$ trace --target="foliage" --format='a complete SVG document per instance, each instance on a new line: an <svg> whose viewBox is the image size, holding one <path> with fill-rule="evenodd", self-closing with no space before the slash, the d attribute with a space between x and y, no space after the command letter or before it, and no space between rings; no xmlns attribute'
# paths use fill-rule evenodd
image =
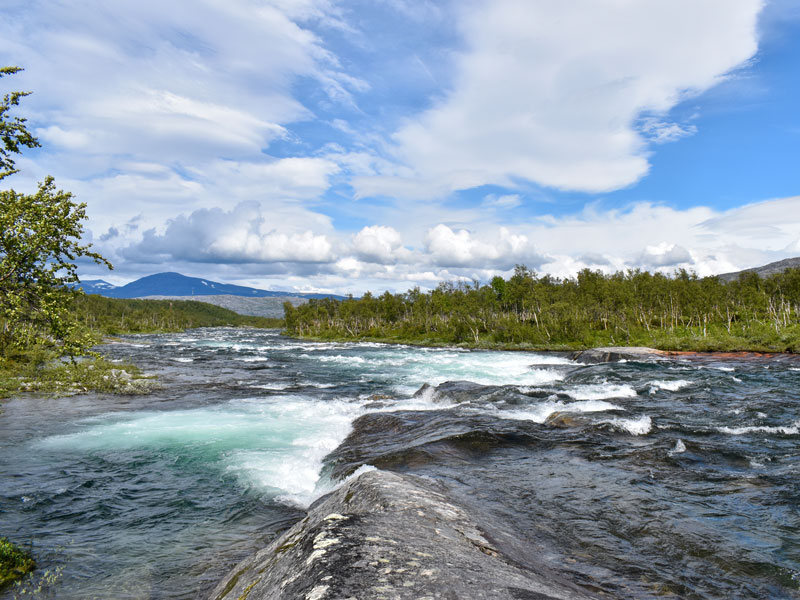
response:
<svg viewBox="0 0 800 600"><path fill-rule="evenodd" d="M30 554L24 551L4 537L0 537L0 588L2 588L7 584L19 579L34 569L36 565Z"/></svg>
<svg viewBox="0 0 800 600"><path fill-rule="evenodd" d="M9 397L20 392L33 392L43 394L71 395L91 391L106 393L133 395L147 393L157 386L155 379L145 376L135 365L112 362L101 357L72 361L53 359L46 361L26 357L25 361L0 363L0 398Z"/></svg>
<svg viewBox="0 0 800 600"><path fill-rule="evenodd" d="M0 356L6 356L8 352L40 345L58 347L63 354L74 355L83 353L92 340L81 333L69 310L70 302L82 292L69 287L78 282L76 259L86 257L98 263L110 265L104 258L80 243L85 217L85 204L74 204L71 194L56 189L52 178L48 177L34 195L19 194L13 190L0 191L0 325Z"/></svg>
<svg viewBox="0 0 800 600"><path fill-rule="evenodd" d="M715 277L700 278L681 269L671 277L635 270L608 275L586 269L573 278L561 279L538 275L521 265L508 280L496 276L489 285L444 282L427 294L416 288L404 294L364 295L361 299L333 300L313 300L298 307L284 304L287 332L293 335L330 339L360 339L427 344L454 344L490 348L570 349L615 345L642 345L675 350L747 350L800 352L800 268L763 278L749 272L728 285Z"/></svg>
<svg viewBox="0 0 800 600"><path fill-rule="evenodd" d="M182 331L187 328L225 326L280 327L284 322L279 319L241 315L228 309L202 302L191 300L114 299L95 295L84 295L76 298L71 306L71 312L76 321L83 327L99 334L114 335L129 333L146 333Z"/></svg>
<svg viewBox="0 0 800 600"><path fill-rule="evenodd" d="M38 147L39 143L31 134L25 125L26 119L18 117L11 118L8 113L15 106L19 104L20 99L30 94L30 92L12 92L5 95L0 103L0 180L16 172L13 154L19 153L21 146L32 148ZM0 72L0 77L17 73L23 69L16 67L1 67Z"/></svg>
<svg viewBox="0 0 800 600"><path fill-rule="evenodd" d="M36 346L50 347L70 356L84 353L92 339L81 334L69 311L70 300L81 293L73 287L78 281L76 260L83 258L111 267L110 263L81 242L86 205L73 202L71 193L57 190L52 177L47 177L34 195L18 193L12 189L0 191L0 359L5 359L9 353L18 353ZM15 172L13 155L20 152L20 146L35 147L39 144L26 128L25 119L10 116L9 111L29 92L13 92L4 96L0 109L0 180ZM0 77L21 71L18 67L0 68Z"/></svg>

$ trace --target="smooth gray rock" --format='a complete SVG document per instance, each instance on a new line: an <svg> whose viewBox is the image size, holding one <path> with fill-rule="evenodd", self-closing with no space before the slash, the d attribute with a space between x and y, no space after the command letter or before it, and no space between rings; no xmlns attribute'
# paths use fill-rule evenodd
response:
<svg viewBox="0 0 800 600"><path fill-rule="evenodd" d="M305 518L265 548L236 566L211 594L209 600L370 600L437 599L460 600L477 599L500 600L586 600L596 597L544 568L531 568L532 560L523 566L504 555L465 510L449 501L442 485L424 478L373 470L363 474L314 504Z"/></svg>
<svg viewBox="0 0 800 600"><path fill-rule="evenodd" d="M659 359L667 356L667 352L647 347L602 347L574 352L568 356L569 358L583 364L594 364L612 362L623 360L638 360Z"/></svg>
<svg viewBox="0 0 800 600"><path fill-rule="evenodd" d="M456 403L468 401L475 401L489 396L501 389L499 386L488 386L470 381L460 380L450 380L442 383L435 387L425 382L414 394L413 397L418 398L430 395L430 399L435 402L449 402Z"/></svg>

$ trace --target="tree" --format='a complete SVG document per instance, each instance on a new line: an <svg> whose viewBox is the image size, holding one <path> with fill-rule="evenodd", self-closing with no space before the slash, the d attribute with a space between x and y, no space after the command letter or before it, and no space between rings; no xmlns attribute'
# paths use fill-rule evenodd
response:
<svg viewBox="0 0 800 600"><path fill-rule="evenodd" d="M86 205L74 203L71 194L57 189L52 177L47 177L34 195L20 194L13 190L0 191L0 357L8 357L10 353L28 350L35 346L58 350L62 354L73 356L84 352L91 342L89 335L80 334L74 317L69 309L74 298L83 292L74 288L79 281L75 261L82 258L112 267L101 255L90 250L91 244L81 244ZM39 144L26 128L25 119L8 116L8 110L28 93L14 92L5 96L0 111L0 179L15 172L12 154L20 152L20 146L35 147ZM0 69L2 75L19 72L17 66Z"/></svg>

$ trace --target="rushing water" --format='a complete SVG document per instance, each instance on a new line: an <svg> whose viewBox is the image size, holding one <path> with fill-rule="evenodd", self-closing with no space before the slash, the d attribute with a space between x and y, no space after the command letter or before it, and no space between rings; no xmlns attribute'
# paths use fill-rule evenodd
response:
<svg viewBox="0 0 800 600"><path fill-rule="evenodd" d="M209 329L178 334L131 337L104 350L114 358L132 361L160 377L162 389L144 398L89 395L58 399L18 398L3 403L0 424L0 534L32 546L42 568L64 568L50 593L57 598L202 598L235 562L263 545L302 516L302 509L342 478L375 467L428 475L443 481L491 535L494 526L512 534L497 543L503 554L523 564L530 555L594 592L620 598L800 598L800 363L786 359L669 360L583 366L556 355L415 348L372 344L319 344L282 338L276 331ZM479 385L442 385L438 391L420 386L459 380Z"/></svg>

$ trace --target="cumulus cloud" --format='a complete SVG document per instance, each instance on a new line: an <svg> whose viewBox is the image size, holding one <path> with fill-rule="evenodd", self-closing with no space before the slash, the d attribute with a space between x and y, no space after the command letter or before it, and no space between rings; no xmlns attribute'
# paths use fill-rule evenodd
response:
<svg viewBox="0 0 800 600"><path fill-rule="evenodd" d="M587 0L560 4L543 0L498 0L461 5L460 25L467 49L459 56L454 86L439 103L411 120L394 134L394 155L400 167L354 180L358 189L364 193L432 198L450 191L490 184L512 186L516 177L559 189L596 192L618 189L634 183L649 171L647 141L636 124L642 116L663 116L682 99L713 86L754 54L757 48L756 24L762 0L662 0L644 3L633 0ZM661 143L692 133L693 129L655 118L648 137Z"/></svg>
<svg viewBox="0 0 800 600"><path fill-rule="evenodd" d="M96 242L103 253L108 243L120 249L116 258L152 273L152 265L167 262L177 270L217 279L280 289L319 289L341 293L385 290L404 291L416 285L430 289L443 280L489 281L493 275L509 276L515 264L525 264L536 271L562 277L572 276L584 268L599 269L607 273L636 267L671 274L677 267L695 271L702 276L734 271L797 255L800 244L800 196L755 203L723 211L702 207L684 209L639 202L622 209L607 210L595 204L573 214L543 217L503 227L482 221L477 213L468 228L445 224L446 210L439 213L440 224L422 230L418 243L413 241L419 225L414 219L392 225L371 225L347 236L309 218L299 221L285 221L254 202L240 204L231 210L216 208L198 210L141 233L140 218L108 230ZM425 219L437 218L433 210Z"/></svg>
<svg viewBox="0 0 800 600"><path fill-rule="evenodd" d="M480 238L465 229L454 231L445 224L438 224L427 232L425 243L426 255L436 266L447 267L498 268L507 269L516 262L526 261L534 266L544 261L526 235L513 234L508 228L501 228L491 235Z"/></svg>
<svg viewBox="0 0 800 600"><path fill-rule="evenodd" d="M656 246L647 246L640 259L641 264L648 267L675 267L679 265L690 265L694 264L694 260L688 250L679 245L663 242Z"/></svg>
<svg viewBox="0 0 800 600"><path fill-rule="evenodd" d="M171 260L208 263L241 263L304 262L321 263L334 261L332 245L324 234L316 234L309 230L291 233L277 230L256 202L240 203L229 212L219 208L196 210L188 216L181 215L169 221L164 231L159 234L154 228L145 232L140 242L125 249L122 253L126 258L134 260Z"/></svg>
<svg viewBox="0 0 800 600"><path fill-rule="evenodd" d="M402 247L402 239L400 233L390 226L369 226L364 228L354 236L352 247L357 257L362 261L389 264L397 261L401 255L405 256L409 252Z"/></svg>

